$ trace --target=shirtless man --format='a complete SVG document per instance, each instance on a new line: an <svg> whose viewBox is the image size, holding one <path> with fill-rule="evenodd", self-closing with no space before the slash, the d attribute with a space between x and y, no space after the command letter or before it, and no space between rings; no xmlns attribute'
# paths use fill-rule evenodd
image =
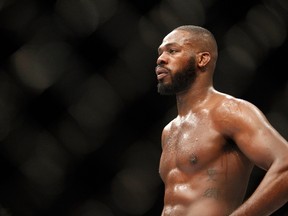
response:
<svg viewBox="0 0 288 216"><path fill-rule="evenodd" d="M159 55L157 62L156 73L158 81L158 93L163 94L176 94L178 116L165 127L162 134L162 152L159 171L165 185L164 206L161 216L265 216L270 215L285 204L288 199L288 143L271 125L260 110L251 103L220 92L213 88L213 75L217 59L217 44L211 32L199 26L180 26L167 35L158 49ZM265 176L253 194L243 203L244 198L251 172L254 165L267 171Z"/></svg>

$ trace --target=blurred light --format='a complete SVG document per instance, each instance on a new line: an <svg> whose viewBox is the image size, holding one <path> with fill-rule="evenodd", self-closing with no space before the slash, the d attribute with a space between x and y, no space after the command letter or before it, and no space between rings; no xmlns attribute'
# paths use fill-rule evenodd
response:
<svg viewBox="0 0 288 216"><path fill-rule="evenodd" d="M161 21L161 24L165 26L170 30L181 25L190 24L199 25L203 25L205 21L205 11L203 6L201 2L197 0L193 1L189 1L181 0L180 1L174 0L163 0L160 5L159 9L152 14L151 14L153 19L156 23L160 21Z"/></svg>
<svg viewBox="0 0 288 216"><path fill-rule="evenodd" d="M205 18L206 18L204 6L201 1L197 0L191 1L179 0L162 0L160 5L150 10L147 17L142 17L139 23L140 32L142 39L148 47L150 47L156 51L157 48L163 38L163 33L168 33L172 29L181 25L190 24L199 25L203 25L205 22ZM209 5L209 0L203 3Z"/></svg>
<svg viewBox="0 0 288 216"><path fill-rule="evenodd" d="M277 47L281 45L286 37L287 32L286 30L285 23L277 13L277 11L273 10L271 10L271 8L264 7L263 5L259 5L249 10L247 17L247 25L250 26L250 30L253 35L253 36L257 38L258 42L261 42L267 49Z"/></svg>
<svg viewBox="0 0 288 216"><path fill-rule="evenodd" d="M282 11L282 9L287 18L288 13L287 15L288 7L288 1L286 0L264 0L264 4L266 5L266 4L275 6L275 9L276 7L281 14Z"/></svg>
<svg viewBox="0 0 288 216"><path fill-rule="evenodd" d="M131 214L141 215L148 211L154 203L158 195L157 188L161 184L160 177L158 171L158 165L160 154L158 149L155 144L144 141L140 141L133 144L122 156L123 160L123 164L124 168L117 174L113 181L111 191L112 189L112 196L116 204L124 211Z"/></svg>
<svg viewBox="0 0 288 216"><path fill-rule="evenodd" d="M1 10L2 9L8 5L13 3L16 1L14 0L0 0L0 12Z"/></svg>
<svg viewBox="0 0 288 216"><path fill-rule="evenodd" d="M93 0L93 2L98 9L100 15L100 19L101 23L108 21L116 12L118 8L119 4L118 0Z"/></svg>
<svg viewBox="0 0 288 216"><path fill-rule="evenodd" d="M245 27L239 25L235 25L226 33L225 38L225 46L227 47L228 51L233 59L237 62L242 65L246 68L252 71L256 69L258 65L259 59L261 59L262 61L263 56L263 52L261 52L260 47L256 45L255 41L246 31ZM234 52L239 52L240 56L236 53Z"/></svg>
<svg viewBox="0 0 288 216"><path fill-rule="evenodd" d="M3 216L12 216L12 214L10 214L10 211L1 205L0 206L0 215Z"/></svg>
<svg viewBox="0 0 288 216"><path fill-rule="evenodd" d="M136 81L136 77L133 76L128 69L127 63L120 59L117 60L115 64L111 66L107 69L106 74L107 79L109 82L113 87L118 94L120 98L127 101L131 101L139 96L139 92L137 91L138 87L138 82Z"/></svg>
<svg viewBox="0 0 288 216"><path fill-rule="evenodd" d="M169 108L168 106L168 108L162 121L163 121L164 125L168 124L168 123L178 115L177 105L175 105L177 104L173 105Z"/></svg>
<svg viewBox="0 0 288 216"><path fill-rule="evenodd" d="M64 175L65 171L64 168L66 163L65 156L58 146L56 140L52 136L47 133L42 133L38 135L36 141L36 145L32 155L26 162L21 165L21 170L31 182L38 186L38 190L47 195L56 195L63 191Z"/></svg>
<svg viewBox="0 0 288 216"><path fill-rule="evenodd" d="M12 106L10 107L9 104L8 104L0 98L0 140L4 139L8 134L11 128L11 117L12 119L11 113L13 113L14 112L9 109L13 107Z"/></svg>
<svg viewBox="0 0 288 216"><path fill-rule="evenodd" d="M113 181L111 190L111 194L117 206L122 210L127 213L135 215L142 215L150 209L154 203L156 199L157 195L155 191L151 191L151 188L145 183L149 178L150 174L140 169L134 169L127 169L123 170L117 174Z"/></svg>
<svg viewBox="0 0 288 216"><path fill-rule="evenodd" d="M163 3L165 2L161 3L160 7L156 14L155 18L160 21L162 25L164 25L167 29L171 30L171 28L175 28L175 27L180 25L182 24L181 20L173 11L173 9L168 6L167 3Z"/></svg>
<svg viewBox="0 0 288 216"><path fill-rule="evenodd" d="M271 104L271 109L269 113L268 112L267 117L275 128L276 128L276 130L280 132L280 134L284 136L284 138L288 139L288 129L287 131L288 125L288 118L287 114L288 104L288 83L287 81L285 90L284 91L280 91L276 94L274 95L273 100Z"/></svg>
<svg viewBox="0 0 288 216"><path fill-rule="evenodd" d="M284 96L285 100L283 101L285 101L285 105L288 109L288 82L287 80L286 85Z"/></svg>
<svg viewBox="0 0 288 216"><path fill-rule="evenodd" d="M74 104L70 105L69 111L85 132L91 136L96 139L95 148L102 144L106 137L109 133L109 128L120 110L121 106L122 106L117 93L113 90L110 84L104 79L100 76L95 74L94 76L90 77L87 81L83 83L83 86L79 88L78 93L79 97L75 100Z"/></svg>
<svg viewBox="0 0 288 216"><path fill-rule="evenodd" d="M219 51L219 56L217 72L215 74L215 82L221 89L223 91L233 95L237 96L241 95L248 85L252 82L255 71L251 71L251 68L247 68L241 61L245 60L247 54L244 50L233 48L232 43L230 46L220 52ZM235 60L238 58L243 60ZM244 56L240 56L244 54Z"/></svg>
<svg viewBox="0 0 288 216"><path fill-rule="evenodd" d="M140 51L145 50L148 48L139 40L132 40L126 47L121 54L121 58L123 58L126 63L127 66L130 73L135 80L137 89L138 92L143 94L151 89L151 85L155 80L155 75L154 71L155 63L156 60L151 62L150 60L151 56L149 52L142 52ZM155 54L156 52L156 46L155 48Z"/></svg>
<svg viewBox="0 0 288 216"><path fill-rule="evenodd" d="M11 66L14 70L15 74L24 85L29 88L36 91L41 92L55 83L60 76L61 76L69 62L70 52L70 47L64 43L57 42L55 43L49 43L41 45L25 45L12 56L11 57Z"/></svg>
<svg viewBox="0 0 288 216"><path fill-rule="evenodd" d="M5 145L7 153L6 154L7 156L16 167L20 167L23 164L34 154L36 142L35 144L35 136L37 136L40 132L40 128L34 128L30 125L23 127L23 120L19 118L19 122L18 128L11 132L9 137L3 141L3 145Z"/></svg>
<svg viewBox="0 0 288 216"><path fill-rule="evenodd" d="M162 35L157 27L151 21L151 20L144 16L140 19L139 23L139 27L140 37L147 47L151 48L156 54L156 51L159 45L162 40L163 35Z"/></svg>
<svg viewBox="0 0 288 216"><path fill-rule="evenodd" d="M211 6L215 3L216 0L201 0L201 3L205 6L203 7L207 8Z"/></svg>
<svg viewBox="0 0 288 216"><path fill-rule="evenodd" d="M162 3L164 5L169 5L173 10L176 16L179 20L180 21L180 25L186 24L203 25L205 22L205 11L202 3L201 0L195 0L191 1L183 0L163 0Z"/></svg>
<svg viewBox="0 0 288 216"><path fill-rule="evenodd" d="M287 30L284 19L281 17L279 12L267 4L265 8L261 3L248 11L245 22L239 24L235 24L227 33L225 36L225 48L219 52L218 68L219 70L215 75L216 84L227 89L222 89L223 91L227 91L232 94L237 95L241 94L251 82L256 70L267 55L271 48L274 48L282 45L287 35Z"/></svg>
<svg viewBox="0 0 288 216"><path fill-rule="evenodd" d="M103 203L96 200L90 199L91 200L86 200L81 206L77 207L75 214L75 215L80 216L112 216L114 215L110 209Z"/></svg>
<svg viewBox="0 0 288 216"><path fill-rule="evenodd" d="M282 113L273 111L268 113L267 112L267 117L273 126L284 138L288 140L288 132L287 130L288 126L288 122L287 113Z"/></svg>
<svg viewBox="0 0 288 216"><path fill-rule="evenodd" d="M23 105L22 104L25 99L25 98L22 94L21 90L18 87L13 81L7 74L5 71L0 71L0 140L2 140L6 137L16 124L19 124L20 120L19 116L16 115L21 111Z"/></svg>
<svg viewBox="0 0 288 216"><path fill-rule="evenodd" d="M29 26L35 19L39 10L38 6L36 1L17 1L17 5L15 0L7 0L4 4L4 6L12 6L10 7L5 7L9 9L9 13L6 13L5 16L4 25L7 29L11 29L15 31L22 36L24 35L20 33L26 32L25 31L25 30L29 29Z"/></svg>
<svg viewBox="0 0 288 216"><path fill-rule="evenodd" d="M138 20L139 18L137 12L130 7L126 5L126 3L121 2L121 5L118 7L114 17L112 17L109 21L109 25L104 25L102 26L100 35L107 41L109 45L115 48L118 48L119 50L120 51L126 47L127 43L128 43L132 40L133 40L137 37L136 33Z"/></svg>
<svg viewBox="0 0 288 216"><path fill-rule="evenodd" d="M68 149L71 152L75 155L81 155L89 153L94 150L95 150L95 146L91 143L93 141L88 140L84 133L75 122L70 119L67 118L60 121L57 126L57 130L59 134L59 138L62 142Z"/></svg>
<svg viewBox="0 0 288 216"><path fill-rule="evenodd" d="M234 46L232 45L227 47L227 51L229 56L238 64L242 66L247 72L252 71L253 73L256 68L256 64L255 61L252 57L250 53L242 46ZM247 77L250 79L253 77Z"/></svg>
<svg viewBox="0 0 288 216"><path fill-rule="evenodd" d="M55 7L58 13L64 20L70 28L72 28L77 34L85 36L90 34L94 32L100 24L109 19L113 15L116 10L117 6L117 0L96 0L98 1L92 0L58 0Z"/></svg>
<svg viewBox="0 0 288 216"><path fill-rule="evenodd" d="M142 169L143 171L147 171L147 173L150 173L150 178L144 181L154 187L156 182L159 180L158 172L159 158L160 154L159 149L160 149L158 145L149 141L145 140L146 141L138 141L134 143L123 153L122 158L125 167L133 168L137 169ZM147 157L149 157L149 160L147 161Z"/></svg>

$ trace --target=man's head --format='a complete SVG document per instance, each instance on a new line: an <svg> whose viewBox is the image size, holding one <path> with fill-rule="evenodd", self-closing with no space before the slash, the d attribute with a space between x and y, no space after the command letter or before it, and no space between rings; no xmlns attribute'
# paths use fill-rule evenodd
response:
<svg viewBox="0 0 288 216"><path fill-rule="evenodd" d="M158 92L161 94L176 94L185 91L190 88L199 74L206 73L206 76L212 78L217 59L217 45L214 37L207 29L197 26L187 25L189 26L181 26L175 29L164 38L158 50L159 56L157 60L156 74L159 82L158 85Z"/></svg>

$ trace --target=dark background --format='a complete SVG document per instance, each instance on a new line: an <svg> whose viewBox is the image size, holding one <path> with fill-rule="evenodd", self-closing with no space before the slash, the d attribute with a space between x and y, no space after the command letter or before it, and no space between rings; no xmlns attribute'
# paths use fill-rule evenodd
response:
<svg viewBox="0 0 288 216"><path fill-rule="evenodd" d="M219 44L219 60L215 74L215 87L219 90L250 101L259 107L282 136L288 139L288 74L288 39L287 35L288 15L288 0L242 1L215 0L19 0L0 0L0 168L1 172L0 185L0 216L9 216L159 216L162 210L163 186L158 174L158 164L161 150L160 145L161 130L175 115L175 98L159 96L156 89L157 82L154 71L158 47L163 37L178 25L189 24L202 25L213 32ZM265 173L257 168L253 172L247 195L253 191ZM288 208L285 206L273 215L288 215Z"/></svg>

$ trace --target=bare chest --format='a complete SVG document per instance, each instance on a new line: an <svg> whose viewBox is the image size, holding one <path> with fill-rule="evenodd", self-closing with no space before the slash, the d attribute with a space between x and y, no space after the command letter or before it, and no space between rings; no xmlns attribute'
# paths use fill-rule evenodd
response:
<svg viewBox="0 0 288 216"><path fill-rule="evenodd" d="M223 153L223 149L224 141L222 136L215 129L210 119L208 118L196 118L192 120L188 119L180 123L181 122L172 122L170 126L167 130L162 144L163 148L162 154L160 162L160 172L164 175L168 172L176 168L181 171L187 173L191 173L196 171L202 169L220 158Z"/></svg>

